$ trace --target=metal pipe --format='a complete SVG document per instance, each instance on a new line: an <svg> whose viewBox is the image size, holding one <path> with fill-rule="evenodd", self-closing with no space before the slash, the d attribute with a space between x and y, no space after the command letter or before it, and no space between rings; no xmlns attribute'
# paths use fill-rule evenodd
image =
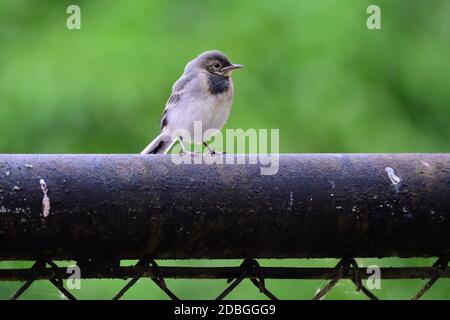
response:
<svg viewBox="0 0 450 320"><path fill-rule="evenodd" d="M439 256L450 252L450 154L299 154L295 155L280 155L278 174L261 176L260 164L250 164L248 156L225 155L223 159L226 164L174 164L170 155L0 155L0 260L40 259L103 260L137 259L145 256L157 259L181 259L342 257ZM239 159L247 164L234 164Z"/></svg>

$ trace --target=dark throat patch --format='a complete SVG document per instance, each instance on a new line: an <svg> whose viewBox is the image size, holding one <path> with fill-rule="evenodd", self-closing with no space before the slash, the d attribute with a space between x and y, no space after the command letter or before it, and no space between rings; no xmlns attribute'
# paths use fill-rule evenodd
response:
<svg viewBox="0 0 450 320"><path fill-rule="evenodd" d="M215 74L209 74L208 77L208 87L211 94L215 95L220 94L228 90L230 86L229 78L227 77Z"/></svg>

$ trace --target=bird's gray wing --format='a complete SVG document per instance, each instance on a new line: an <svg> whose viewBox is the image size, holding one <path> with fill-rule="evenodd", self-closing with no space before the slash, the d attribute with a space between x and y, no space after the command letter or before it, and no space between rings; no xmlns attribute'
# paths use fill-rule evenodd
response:
<svg viewBox="0 0 450 320"><path fill-rule="evenodd" d="M177 106L182 98L183 92L183 90L186 86L194 77L193 75L184 75L178 79L175 83L172 88L172 92L166 104L166 106L163 112L161 118L160 125L161 131L167 124L167 115L169 111Z"/></svg>

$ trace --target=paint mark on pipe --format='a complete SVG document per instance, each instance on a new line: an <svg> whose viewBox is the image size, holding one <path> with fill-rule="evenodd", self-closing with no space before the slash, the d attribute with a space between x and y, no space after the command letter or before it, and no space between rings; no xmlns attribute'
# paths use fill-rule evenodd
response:
<svg viewBox="0 0 450 320"><path fill-rule="evenodd" d="M294 200L293 192L291 190L290 194L289 205L287 209L288 211L292 211L292 208Z"/></svg>
<svg viewBox="0 0 450 320"><path fill-rule="evenodd" d="M48 217L50 213L50 200L48 196L47 197L48 189L48 188L44 179L40 179L40 183L41 189L44 195L43 197L42 204L42 213L44 218Z"/></svg>
<svg viewBox="0 0 450 320"><path fill-rule="evenodd" d="M421 161L421 162L425 167L430 168L431 168L431 166L428 162L424 161Z"/></svg>
<svg viewBox="0 0 450 320"><path fill-rule="evenodd" d="M401 178L396 175L394 169L390 167L386 167L385 170L386 171L391 182L394 186L396 186L401 183Z"/></svg>

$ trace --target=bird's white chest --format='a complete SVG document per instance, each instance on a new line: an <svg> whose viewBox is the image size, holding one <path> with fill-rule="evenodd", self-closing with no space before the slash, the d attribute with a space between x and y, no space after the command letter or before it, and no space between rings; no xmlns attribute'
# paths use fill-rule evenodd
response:
<svg viewBox="0 0 450 320"><path fill-rule="evenodd" d="M226 122L229 116L232 103L233 91L231 87L231 89L221 94L213 95L205 90L202 90L203 93L194 95L183 101L183 106L175 109L170 113L169 124L171 131L182 129L188 131L192 138L184 136L183 141L201 143L201 141L196 141L200 139L193 137L199 137L199 133L194 132L196 129L201 128L203 140L208 140L214 130L221 130ZM210 131L206 137L205 135L205 131Z"/></svg>
<svg viewBox="0 0 450 320"><path fill-rule="evenodd" d="M231 99L226 98L227 92L222 94L208 97L205 104L201 106L201 111L199 117L203 123L204 130L212 129L216 129L221 130L228 118L230 112L231 106Z"/></svg>

